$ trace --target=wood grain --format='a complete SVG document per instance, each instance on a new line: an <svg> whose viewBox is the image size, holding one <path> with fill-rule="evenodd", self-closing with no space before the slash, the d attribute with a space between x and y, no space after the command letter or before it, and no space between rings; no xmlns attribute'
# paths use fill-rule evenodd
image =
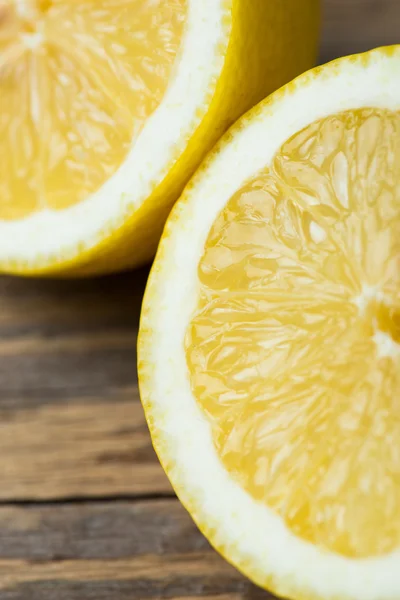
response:
<svg viewBox="0 0 400 600"><path fill-rule="evenodd" d="M114 392L107 403L103 395L101 403L94 397L74 398L68 403L51 404L28 410L21 409L11 415L0 414L0 475L2 483L0 490L0 500L52 499L103 496L172 494L169 483L158 463L150 444L147 428L140 403L132 401L133 395L130 390Z"/></svg>
<svg viewBox="0 0 400 600"><path fill-rule="evenodd" d="M140 303L147 273L141 271L120 276L84 282L41 282L2 278L0 282L0 467L0 500L12 500L131 495L135 496L171 493L170 486L154 454L138 396L135 351Z"/></svg>
<svg viewBox="0 0 400 600"><path fill-rule="evenodd" d="M269 596L252 585L213 551L195 527L181 506L174 499L148 502L118 502L94 504L71 504L56 506L4 507L0 509L0 598L5 599L76 600L91 598L111 600L168 598L177 600L205 598L219 600L267 600Z"/></svg>

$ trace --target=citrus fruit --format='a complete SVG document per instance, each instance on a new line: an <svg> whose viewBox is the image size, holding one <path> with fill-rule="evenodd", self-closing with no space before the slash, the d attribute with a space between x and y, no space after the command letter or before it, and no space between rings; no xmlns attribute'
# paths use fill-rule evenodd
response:
<svg viewBox="0 0 400 600"><path fill-rule="evenodd" d="M205 535L224 556L258 584L293 599L392 600L400 598L400 282L400 46L396 46L338 60L300 76L249 112L226 134L191 181L167 222L145 295L139 343L139 374L142 399L156 450L175 490Z"/></svg>
<svg viewBox="0 0 400 600"><path fill-rule="evenodd" d="M0 156L0 270L14 273L80 275L113 271L140 264L152 257L169 210L197 165L222 132L241 114L268 93L311 65L316 53L319 0L253 0L81 0L0 0Z"/></svg>

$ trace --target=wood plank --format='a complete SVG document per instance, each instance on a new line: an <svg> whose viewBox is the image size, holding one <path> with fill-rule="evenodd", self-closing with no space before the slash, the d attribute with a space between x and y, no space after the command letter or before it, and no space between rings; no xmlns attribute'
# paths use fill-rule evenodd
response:
<svg viewBox="0 0 400 600"><path fill-rule="evenodd" d="M138 393L136 370L136 340L141 300L147 273L143 270L134 273L96 280L68 282L23 280L0 277L0 476L1 480L0 499L4 500L160 494L173 493L152 449Z"/></svg>
<svg viewBox="0 0 400 600"><path fill-rule="evenodd" d="M323 0L323 27L320 60L324 62L340 56L368 50L375 47L392 44L400 42L399 30L400 16L400 0Z"/></svg>
<svg viewBox="0 0 400 600"><path fill-rule="evenodd" d="M141 302L147 274L146 269L121 276L83 281L48 281L26 280L0 277L0 397L3 405L5 397L23 393L22 408L27 408L32 398L32 404L53 402L55 397L69 401L75 395L89 394L101 396L108 391L137 385L136 372L136 339Z"/></svg>
<svg viewBox="0 0 400 600"><path fill-rule="evenodd" d="M178 600L194 600L200 598L219 600L266 600L271 597L254 586L215 553L194 525L176 499L148 502L124 502L76 504L0 508L0 595L3 600L64 600L102 599L107 600L137 600L166 598Z"/></svg>
<svg viewBox="0 0 400 600"><path fill-rule="evenodd" d="M2 484L0 488L0 500L15 500L107 496L161 494L172 493L169 483L159 464L151 447L147 428L140 403L132 401L134 396L128 391L109 395L109 402L98 402L96 398L75 399L69 403L52 404L29 410L20 410L11 416L0 414L0 476Z"/></svg>

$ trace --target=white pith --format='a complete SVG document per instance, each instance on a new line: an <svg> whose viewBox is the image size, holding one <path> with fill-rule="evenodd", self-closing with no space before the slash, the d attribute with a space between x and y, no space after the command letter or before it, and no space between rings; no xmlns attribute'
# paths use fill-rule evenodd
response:
<svg viewBox="0 0 400 600"><path fill-rule="evenodd" d="M280 92L246 123L246 116L231 140L223 145L202 170L184 196L185 201L177 204L167 227L147 290L139 346L140 367L143 371L142 394L155 438L156 448L164 465L174 465L169 475L181 499L190 509L197 522L210 531L213 544L223 548L226 556L261 584L272 577L278 591L287 595L293 590L303 598L313 596L327 599L400 600L400 549L384 556L355 560L324 551L298 538L286 528L284 522L265 506L254 501L226 472L214 448L209 423L196 402L191 390L183 342L187 327L197 303L198 291L197 266L210 229L216 217L233 194L247 180L270 163L274 154L289 137L315 120L343 110L368 106L400 110L400 48L390 55L384 51L376 51L367 58L345 59L323 68L317 76L302 75L286 92ZM386 352L385 340L376 340Z"/></svg>
<svg viewBox="0 0 400 600"><path fill-rule="evenodd" d="M40 256L60 256L64 258L75 253L78 245L81 251L96 244L103 231L116 228L125 221L127 216L138 209L157 185L164 179L171 165L171 160L177 159L184 149L188 140L198 126L207 107L207 102L223 66L223 45L228 43L229 36L223 0L187 0L188 10L184 37L174 70L174 76L161 103L146 123L125 161L111 178L96 192L82 202L61 211L43 210L20 220L10 221L0 220L0 260L30 262Z"/></svg>

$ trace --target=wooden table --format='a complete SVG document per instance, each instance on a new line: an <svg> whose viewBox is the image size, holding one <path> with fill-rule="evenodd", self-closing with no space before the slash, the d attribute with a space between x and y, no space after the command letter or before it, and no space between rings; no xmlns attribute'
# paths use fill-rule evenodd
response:
<svg viewBox="0 0 400 600"><path fill-rule="evenodd" d="M142 600L146 599L195 600L254 600L272 598L254 587L216 554L197 530L174 496L152 450L138 395L135 367L135 347L140 306L147 271L142 271L97 280L74 282L27 281L0 277L0 600ZM321 60L399 40L400 0L326 0Z"/></svg>

